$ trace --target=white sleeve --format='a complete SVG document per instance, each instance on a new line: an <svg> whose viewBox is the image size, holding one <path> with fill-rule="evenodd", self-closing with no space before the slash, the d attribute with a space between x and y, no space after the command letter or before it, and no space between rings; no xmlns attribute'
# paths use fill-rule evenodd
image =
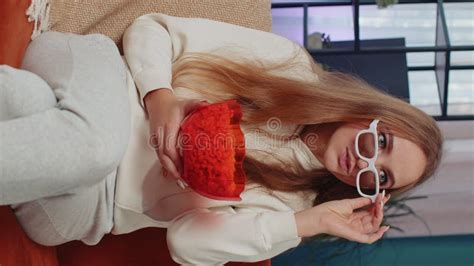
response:
<svg viewBox="0 0 474 266"><path fill-rule="evenodd" d="M130 69L130 71L138 89L142 106L144 107L143 100L147 93L153 90L164 88L168 89L174 92L171 87L172 67L172 45L170 36L166 28L156 21L147 16L142 16L135 20L131 26L124 32L123 41L124 54Z"/></svg>
<svg viewBox="0 0 474 266"><path fill-rule="evenodd" d="M201 18L188 18L171 16L159 13L150 13L137 18L125 32L123 38L124 54L129 65L131 73L139 92L143 106L143 99L147 93L155 89L164 88L172 90L172 66L185 52L222 52L229 56L235 54L252 58L257 58L274 61L278 61L288 58L296 50L302 51L304 49L291 41L279 35L227 23ZM298 54L303 65L308 65L308 58L303 52ZM293 76L300 76L302 72L295 69L296 74L284 73Z"/></svg>
<svg viewBox="0 0 474 266"><path fill-rule="evenodd" d="M297 236L297 231L294 211L268 211L258 212L254 210L245 208L238 208L234 210L231 206L224 206L217 210L207 209L196 209L173 221L167 231L167 242L172 259L182 265L222 265L230 261L245 262L254 262L269 259L287 250L296 246L301 242L301 238Z"/></svg>

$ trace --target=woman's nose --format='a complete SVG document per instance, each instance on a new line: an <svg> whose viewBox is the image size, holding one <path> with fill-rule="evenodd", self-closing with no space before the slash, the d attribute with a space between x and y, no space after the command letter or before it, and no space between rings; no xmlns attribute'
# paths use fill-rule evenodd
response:
<svg viewBox="0 0 474 266"><path fill-rule="evenodd" d="M364 160L359 158L357 161L357 165L359 169L363 169L367 167L368 167L368 163Z"/></svg>

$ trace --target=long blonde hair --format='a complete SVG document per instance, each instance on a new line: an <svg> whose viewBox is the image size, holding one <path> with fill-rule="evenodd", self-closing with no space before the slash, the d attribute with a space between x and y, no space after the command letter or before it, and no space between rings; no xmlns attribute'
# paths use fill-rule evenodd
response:
<svg viewBox="0 0 474 266"><path fill-rule="evenodd" d="M396 135L411 141L418 145L426 156L427 164L421 177L417 182L391 192L392 195L410 188L432 176L440 163L442 152L442 135L434 119L420 110L405 102L373 87L362 80L353 76L341 73L324 71L312 58L304 48L298 46L287 60L269 63L255 58L234 57L230 58L216 53L186 53L173 64L172 87L184 87L203 94L212 102L235 99L241 104L243 112L242 122L250 125L262 123L273 117L277 117L283 124L310 125L329 123L370 121L377 117L383 126L388 128ZM357 196L355 189L341 182L326 169L317 169L306 171L295 165L268 165L246 155L244 169L250 181L259 183L273 190L287 191L314 190L318 195L313 204L319 204L326 201ZM307 74L317 78L303 80L302 65ZM296 76L274 74L275 71L292 73ZM302 52L306 62L299 60Z"/></svg>

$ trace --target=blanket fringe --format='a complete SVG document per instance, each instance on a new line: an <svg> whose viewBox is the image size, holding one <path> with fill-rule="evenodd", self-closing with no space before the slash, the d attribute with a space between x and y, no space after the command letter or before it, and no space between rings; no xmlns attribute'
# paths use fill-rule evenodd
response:
<svg viewBox="0 0 474 266"><path fill-rule="evenodd" d="M48 30L49 26L49 18L50 0L32 0L31 4L25 13L28 17L28 21L30 22L34 21L34 29L31 38L33 40L43 32Z"/></svg>

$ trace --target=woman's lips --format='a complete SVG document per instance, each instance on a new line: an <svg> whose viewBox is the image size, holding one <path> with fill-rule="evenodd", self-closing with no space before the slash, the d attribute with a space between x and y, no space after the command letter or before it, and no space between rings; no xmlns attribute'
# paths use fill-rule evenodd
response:
<svg viewBox="0 0 474 266"><path fill-rule="evenodd" d="M339 164L342 169L347 173L348 173L348 156L347 157L348 153L347 148L346 148L339 158Z"/></svg>
<svg viewBox="0 0 474 266"><path fill-rule="evenodd" d="M351 159L350 152L349 148L347 148L346 157L347 171L347 175L350 175L352 168Z"/></svg>

